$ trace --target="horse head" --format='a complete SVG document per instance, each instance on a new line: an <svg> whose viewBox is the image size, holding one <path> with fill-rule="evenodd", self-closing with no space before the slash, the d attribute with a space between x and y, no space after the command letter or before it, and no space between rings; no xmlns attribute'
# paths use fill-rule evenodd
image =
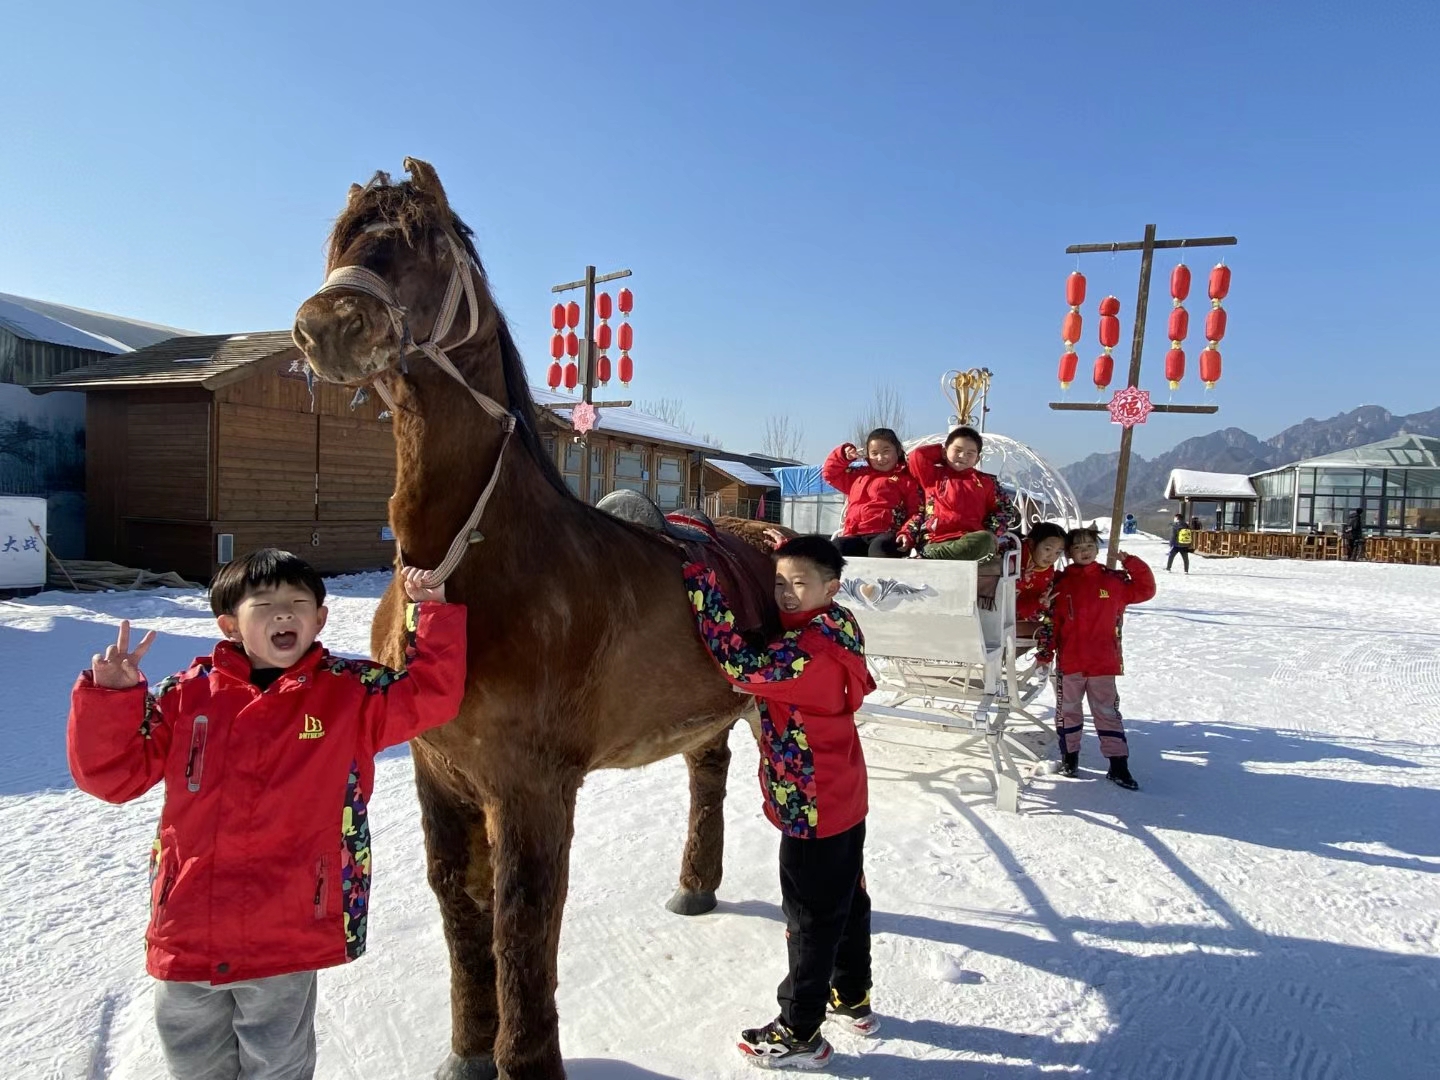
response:
<svg viewBox="0 0 1440 1080"><path fill-rule="evenodd" d="M346 206L335 222L329 241L326 284L299 307L292 335L318 378L352 386L367 383L400 367L425 344L451 348L477 337L493 337L498 315L467 227L453 211L435 170L427 163L408 157L403 164L411 179L396 183L380 171L365 185L351 184Z"/></svg>

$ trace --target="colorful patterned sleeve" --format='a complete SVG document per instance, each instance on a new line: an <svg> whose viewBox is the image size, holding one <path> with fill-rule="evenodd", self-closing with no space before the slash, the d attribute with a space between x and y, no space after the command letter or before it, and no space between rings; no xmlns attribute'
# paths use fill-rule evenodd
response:
<svg viewBox="0 0 1440 1080"><path fill-rule="evenodd" d="M797 646L802 630L789 631L763 649L753 648L734 628L734 615L717 583L714 571L699 564L688 564L684 570L686 588L702 640L728 679L741 688L757 688L780 681L800 678L812 658Z"/></svg>
<svg viewBox="0 0 1440 1080"><path fill-rule="evenodd" d="M1009 533L1017 519L1017 511L1012 497L1008 491L997 482L995 486L995 495L994 504L984 520L984 528L1002 538Z"/></svg>

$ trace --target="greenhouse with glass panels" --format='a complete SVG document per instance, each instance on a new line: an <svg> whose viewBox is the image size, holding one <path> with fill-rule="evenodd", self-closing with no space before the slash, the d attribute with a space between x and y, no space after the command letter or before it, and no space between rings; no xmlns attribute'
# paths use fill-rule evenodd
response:
<svg viewBox="0 0 1440 1080"><path fill-rule="evenodd" d="M1403 436L1314 458L1252 475L1251 480L1259 498L1258 524L1261 531L1298 532L1343 530L1355 510L1361 511L1365 532L1372 535L1417 536L1440 534L1440 438L1416 435Z"/></svg>

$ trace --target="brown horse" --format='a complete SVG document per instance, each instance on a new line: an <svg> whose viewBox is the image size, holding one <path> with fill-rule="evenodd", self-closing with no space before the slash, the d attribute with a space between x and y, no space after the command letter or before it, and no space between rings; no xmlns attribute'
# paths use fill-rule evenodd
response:
<svg viewBox="0 0 1440 1080"><path fill-rule="evenodd" d="M392 402L398 474L389 514L405 563L430 569L443 563L453 536L462 557L448 582L448 597L469 607L469 684L458 718L411 743L432 887L438 897L451 964L452 1053L436 1075L443 1078L563 1078L555 1000L557 957L577 789L591 769L636 767L682 752L690 771L689 832L672 910L694 915L713 908L721 873L728 730L750 705L724 681L699 639L681 579L682 556L657 535L611 518L573 498L537 436L536 411L510 331L492 297L469 235L429 164L406 159L411 180L394 184L380 173L365 187L355 185L330 237L327 287L300 306L293 335L319 378L352 385L377 384ZM405 636L402 593L392 585L380 602L373 628L374 655L392 665L402 662ZM461 337L466 317L473 332L458 345L441 344L456 370L449 374L411 343ZM446 334L456 307L441 300L458 285L461 319L455 334ZM488 496L476 524L466 517Z"/></svg>

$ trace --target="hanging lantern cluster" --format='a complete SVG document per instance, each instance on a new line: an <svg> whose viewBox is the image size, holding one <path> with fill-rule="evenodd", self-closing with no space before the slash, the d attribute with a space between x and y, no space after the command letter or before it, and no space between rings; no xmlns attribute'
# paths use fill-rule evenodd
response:
<svg viewBox="0 0 1440 1080"><path fill-rule="evenodd" d="M617 299L622 321L618 331L618 347L621 353L618 365L618 374L622 385L628 386L634 375L634 362L629 354L633 344L633 325L628 321L633 308L633 293L627 287L619 290Z"/></svg>
<svg viewBox="0 0 1440 1080"><path fill-rule="evenodd" d="M556 389L563 383L567 390L573 390L578 383L578 370L577 363L579 340L574 330L578 324L580 311L577 303L571 302L567 304L556 303L552 308L552 327L554 331L551 341L551 351L552 361L547 372L547 385L552 389ZM568 357L562 368L561 357Z"/></svg>
<svg viewBox="0 0 1440 1080"><path fill-rule="evenodd" d="M1172 345L1165 358L1165 376L1172 391L1178 389L1184 376L1186 359L1182 344L1188 334L1188 313L1183 304L1188 296L1191 285L1191 272L1183 262L1175 267L1171 274L1170 289L1173 305L1168 324L1168 336Z"/></svg>
<svg viewBox="0 0 1440 1080"><path fill-rule="evenodd" d="M1062 322L1062 339L1065 347L1059 362L1058 376L1062 389L1068 390L1077 372L1078 362L1075 346L1081 338L1083 321L1080 310L1086 296L1086 277L1076 269L1066 279L1066 302L1069 309Z"/></svg>
<svg viewBox="0 0 1440 1080"><path fill-rule="evenodd" d="M1120 309L1120 301L1113 294L1102 299L1099 305L1099 340L1103 351L1094 363L1093 380L1097 390L1104 390L1110 385L1114 374L1114 361L1112 351L1119 341L1120 327L1118 316Z"/></svg>
<svg viewBox="0 0 1440 1080"><path fill-rule="evenodd" d="M595 379L598 384L607 385L612 375L612 363L607 353L612 343L612 329L608 322L613 314L613 306L610 294L601 292L596 298L596 316L599 322L596 332L596 345L599 354L596 363Z"/></svg>
<svg viewBox="0 0 1440 1080"><path fill-rule="evenodd" d="M1212 307L1206 318L1204 334L1208 346L1200 355L1200 377L1207 390L1213 388L1221 377L1222 363L1218 345L1224 337L1227 326L1227 315L1222 303L1228 294L1231 281L1231 270L1221 262L1213 268L1209 277L1208 294Z"/></svg>
<svg viewBox="0 0 1440 1080"><path fill-rule="evenodd" d="M554 331L551 341L551 352L552 360L547 371L547 386L553 390L558 389L562 380L562 366L560 361L564 354L565 309L563 304L557 303L552 307L552 327Z"/></svg>

